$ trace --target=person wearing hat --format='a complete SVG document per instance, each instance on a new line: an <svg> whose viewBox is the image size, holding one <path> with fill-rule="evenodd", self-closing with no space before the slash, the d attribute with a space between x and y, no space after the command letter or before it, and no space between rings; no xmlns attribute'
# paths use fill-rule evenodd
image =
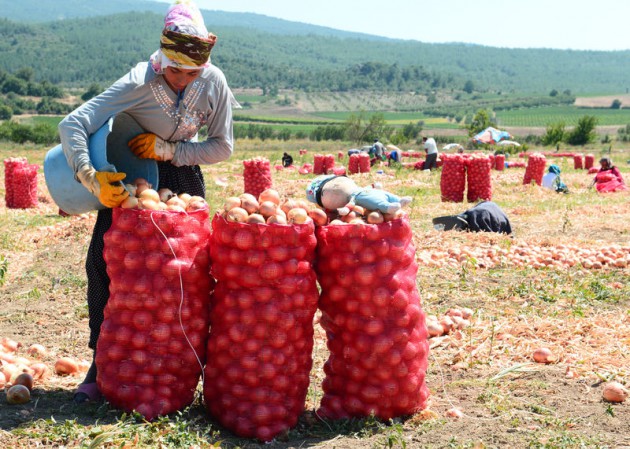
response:
<svg viewBox="0 0 630 449"><path fill-rule="evenodd" d="M600 169L596 175L591 186L595 185L597 191L602 193L626 190L626 186L622 176L618 168L613 165L611 158L607 157L602 157L600 160Z"/></svg>
<svg viewBox="0 0 630 449"><path fill-rule="evenodd" d="M233 151L233 127L232 108L239 107L221 70L210 63L210 53L218 38L207 30L200 11L192 1L179 0L167 10L158 48L147 61L140 62L125 75L103 92L75 109L60 122L59 127L62 149L77 181L98 198L106 208L98 212L86 260L88 309L90 330L89 347L95 351L103 319L103 313L109 297L109 280L103 255L103 236L112 224L112 208L120 205L129 194L121 184L127 174L119 172L113 167L105 171L96 171L90 160L88 149L89 136L96 132L112 117L124 112L132 117L144 131L129 141L128 146L137 157L156 160L160 184L153 189L167 188L178 194L183 193L205 197L205 183L199 165L217 163L228 159ZM77 403L98 399L100 394L96 386L96 366L94 362L73 397ZM207 139L201 142L197 142L197 134L202 125L207 127Z"/></svg>
<svg viewBox="0 0 630 449"><path fill-rule="evenodd" d="M547 173L543 176L542 181L542 187L550 189L555 191L559 193L568 193L568 189L566 185L561 181L560 176L561 171L558 165L552 164L549 168Z"/></svg>

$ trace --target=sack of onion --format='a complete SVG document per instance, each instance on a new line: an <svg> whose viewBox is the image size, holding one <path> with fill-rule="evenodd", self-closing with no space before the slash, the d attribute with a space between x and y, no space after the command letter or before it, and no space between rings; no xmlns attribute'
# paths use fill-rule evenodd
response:
<svg viewBox="0 0 630 449"><path fill-rule="evenodd" d="M313 320L319 296L313 266L316 243L313 218L293 201L285 201L281 206L279 195L274 190L266 190L257 198L245 196L228 198L223 212L215 215L212 222L211 257L213 275L217 282L210 313L211 329L206 352L208 361L204 371L204 400L208 412L223 425L239 436L267 441L296 425L304 407L312 364ZM278 211L282 211L283 222L277 221Z"/></svg>
<svg viewBox="0 0 630 449"><path fill-rule="evenodd" d="M318 412L320 416L332 419L375 416L384 420L413 413L424 408L429 394L425 381L428 352L428 339L424 313L421 307L416 284L417 265L414 260L415 250L412 240L412 232L407 217L377 224L335 226L331 225L316 228L318 245L316 270L321 289L319 306L322 312L320 323L326 332L330 356L324 366L326 376L322 385L324 393Z"/></svg>
<svg viewBox="0 0 630 449"><path fill-rule="evenodd" d="M462 155L456 154L445 154L441 156L443 162L443 166L441 174L440 183L441 197L443 202L463 202L464 193L466 182L466 174L465 159Z"/></svg>
<svg viewBox="0 0 630 449"><path fill-rule="evenodd" d="M491 168L491 161L489 157L485 156L474 156L467 161L467 199L470 204L481 200L491 201L492 197Z"/></svg>
<svg viewBox="0 0 630 449"><path fill-rule="evenodd" d="M37 192L37 174L38 166L34 164L28 164L27 159L23 157L12 157L4 160L5 170L5 189L6 193L5 198L7 208L17 208L24 209L37 207L38 203Z"/></svg>
<svg viewBox="0 0 630 449"><path fill-rule="evenodd" d="M270 164L269 160L259 157L257 157L252 159L243 161L244 170L243 174L244 178L244 192L251 194L258 197L261 192L272 187L272 178Z"/></svg>
<svg viewBox="0 0 630 449"><path fill-rule="evenodd" d="M209 324L208 319L209 298L214 282L209 273L209 215L207 207L186 212L167 210L117 208L113 210L112 226L104 236L104 255L110 280L110 297L104 312L104 320L96 349L97 382L99 389L111 404L126 411L136 410L149 420L181 409L192 403L205 358L205 350Z"/></svg>
<svg viewBox="0 0 630 449"><path fill-rule="evenodd" d="M545 173L546 159L544 155L540 153L532 153L528 158L525 174L524 173L523 185L529 185L533 180L539 187L542 183L542 179Z"/></svg>

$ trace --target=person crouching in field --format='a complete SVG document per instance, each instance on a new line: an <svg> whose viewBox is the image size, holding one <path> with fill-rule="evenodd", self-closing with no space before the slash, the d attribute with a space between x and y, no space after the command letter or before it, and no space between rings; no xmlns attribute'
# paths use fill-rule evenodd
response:
<svg viewBox="0 0 630 449"><path fill-rule="evenodd" d="M627 188L619 170L616 166L613 165L612 160L608 157L604 157L599 160L601 168L596 175L591 186L594 184L598 192L605 193L626 190Z"/></svg>

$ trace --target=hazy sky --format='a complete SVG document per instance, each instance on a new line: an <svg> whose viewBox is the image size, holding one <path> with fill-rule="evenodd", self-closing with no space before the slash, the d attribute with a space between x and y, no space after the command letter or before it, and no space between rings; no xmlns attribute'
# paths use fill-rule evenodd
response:
<svg viewBox="0 0 630 449"><path fill-rule="evenodd" d="M251 12L293 21L308 23L348 31L354 31L401 39L409 39L433 43L456 42L472 43L496 47L573 49L582 50L630 50L630 0L598 0L594 1L556 0L361 0L323 0L311 1L289 0L196 0L201 9L240 12Z"/></svg>

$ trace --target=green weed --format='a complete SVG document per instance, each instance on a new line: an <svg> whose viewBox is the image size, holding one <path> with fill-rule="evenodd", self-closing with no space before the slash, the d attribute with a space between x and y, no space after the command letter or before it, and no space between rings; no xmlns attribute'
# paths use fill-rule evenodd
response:
<svg viewBox="0 0 630 449"><path fill-rule="evenodd" d="M7 276L9 262L8 261L4 255L0 255L0 287L5 285L6 279L6 274Z"/></svg>

